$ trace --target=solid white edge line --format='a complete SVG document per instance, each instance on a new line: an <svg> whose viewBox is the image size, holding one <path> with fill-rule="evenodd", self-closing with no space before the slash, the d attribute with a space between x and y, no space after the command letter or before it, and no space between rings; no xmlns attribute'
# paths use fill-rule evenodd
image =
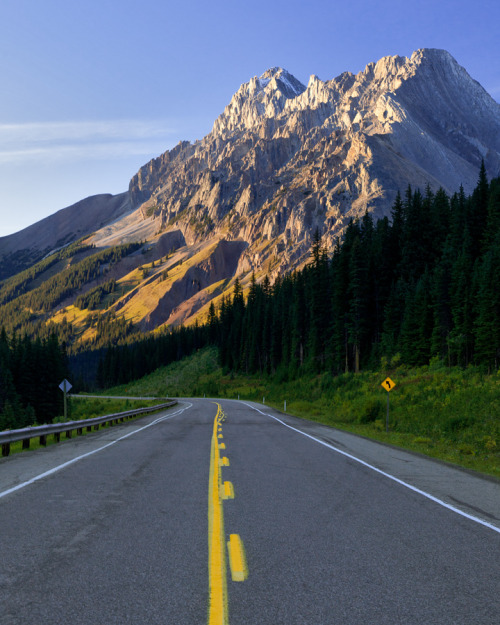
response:
<svg viewBox="0 0 500 625"><path fill-rule="evenodd" d="M9 489L0 493L0 498L19 490L67 467L81 460L107 448L121 441L158 423L172 418L179 415L185 410L190 408L193 404L188 404L187 406L168 416L161 417L147 425L130 432L111 442L101 447L74 458L66 462L51 469Z"/></svg>
<svg viewBox="0 0 500 625"><path fill-rule="evenodd" d="M400 479L379 469L376 467L358 458L304 432L287 424L275 416L263 412L257 408L249 404L242 402L250 408L277 421L286 427L301 434L306 437L342 455L347 457L413 491L450 510L464 517L488 528L500 534L500 528L479 518L469 514L424 491L423 491Z"/></svg>

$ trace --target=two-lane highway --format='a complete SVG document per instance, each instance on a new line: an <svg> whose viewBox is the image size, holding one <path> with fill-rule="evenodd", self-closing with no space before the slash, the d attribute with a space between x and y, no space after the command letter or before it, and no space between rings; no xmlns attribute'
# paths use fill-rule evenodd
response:
<svg viewBox="0 0 500 625"><path fill-rule="evenodd" d="M214 484L219 484L224 566L227 608L221 612L221 624L419 624L497 624L500 619L498 584L500 577L500 521L495 516L496 504L475 516L483 481L474 482L474 503L464 514L389 478L391 449L362 441L384 455L384 472L349 457L337 431L284 416L262 406L227 400L216 402L208 400L187 400L171 411L66 442L61 445L0 460L1 624L28 624L207 624L210 618L210 554L213 529ZM233 582L226 544L235 535L241 538L248 574ZM419 460L421 480L438 479L435 462ZM499 483L483 482L487 500L500 495ZM324 444L327 437L337 438L340 453ZM217 437L218 471L214 468L214 433ZM440 481L453 479L454 471L446 467ZM230 482L235 498L224 496L224 484ZM458 483L466 478L457 470Z"/></svg>

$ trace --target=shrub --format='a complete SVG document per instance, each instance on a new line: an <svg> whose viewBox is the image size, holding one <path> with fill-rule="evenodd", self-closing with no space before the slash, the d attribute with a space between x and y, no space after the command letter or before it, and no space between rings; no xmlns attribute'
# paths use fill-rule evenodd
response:
<svg viewBox="0 0 500 625"><path fill-rule="evenodd" d="M358 418L359 423L370 423L375 421L383 416L384 408L383 402L377 399L369 399L364 402Z"/></svg>
<svg viewBox="0 0 500 625"><path fill-rule="evenodd" d="M430 438L421 436L420 436L413 439L413 443L422 444L429 444L432 442Z"/></svg>
<svg viewBox="0 0 500 625"><path fill-rule="evenodd" d="M465 455L475 455L475 450L473 446L469 444L463 444L458 447L458 449L459 453Z"/></svg>
<svg viewBox="0 0 500 625"><path fill-rule="evenodd" d="M461 415L452 417L447 420L444 425L444 431L450 434L455 434L473 425L475 420L472 415Z"/></svg>

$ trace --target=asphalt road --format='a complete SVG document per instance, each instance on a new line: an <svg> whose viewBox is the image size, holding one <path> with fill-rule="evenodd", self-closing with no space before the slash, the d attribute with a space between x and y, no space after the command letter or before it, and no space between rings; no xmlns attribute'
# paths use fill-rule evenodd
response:
<svg viewBox="0 0 500 625"><path fill-rule="evenodd" d="M497 625L500 621L500 484L315 424L289 417L255 404L224 400L219 402L226 416L221 431L229 466L221 466L221 479L232 481L236 497L222 502L225 535L238 534L243 541L249 574L244 582L233 582L228 571L228 621L231 625L430 624ZM208 522L208 491L212 431L217 407L211 400L187 400L172 410L43 449L0 460L0 623L12 625L207 624L209 611Z"/></svg>

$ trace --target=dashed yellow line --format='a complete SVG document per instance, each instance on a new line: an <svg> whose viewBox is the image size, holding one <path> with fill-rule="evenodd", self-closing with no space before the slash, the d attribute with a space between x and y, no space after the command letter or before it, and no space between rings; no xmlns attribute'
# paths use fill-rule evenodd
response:
<svg viewBox="0 0 500 625"><path fill-rule="evenodd" d="M230 465L229 460L226 456L220 457L219 449L226 450L226 445L218 440L223 439L221 424L225 417L220 405L217 403L218 409L214 421L211 448L208 513L209 521L209 602L208 625L228 625L228 607L224 525L222 501L234 498L234 487L230 481L221 482L221 467ZM227 544L232 581L244 581L248 575L248 571L243 543L239 535L232 533Z"/></svg>
<svg viewBox="0 0 500 625"><path fill-rule="evenodd" d="M209 608L208 625L228 625L227 584L224 545L224 528L222 504L220 493L220 482L219 451L217 441L217 429L220 412L220 405L218 409L214 424L211 448L210 474L209 481L209 503L208 507L209 525Z"/></svg>
<svg viewBox="0 0 500 625"><path fill-rule="evenodd" d="M234 497L234 487L232 483L228 481L225 481L223 485L223 489L222 494L223 499L233 499Z"/></svg>
<svg viewBox="0 0 500 625"><path fill-rule="evenodd" d="M237 582L245 580L248 575L248 571L243 543L239 535L231 533L229 542L227 544L228 548L230 565L232 580Z"/></svg>

